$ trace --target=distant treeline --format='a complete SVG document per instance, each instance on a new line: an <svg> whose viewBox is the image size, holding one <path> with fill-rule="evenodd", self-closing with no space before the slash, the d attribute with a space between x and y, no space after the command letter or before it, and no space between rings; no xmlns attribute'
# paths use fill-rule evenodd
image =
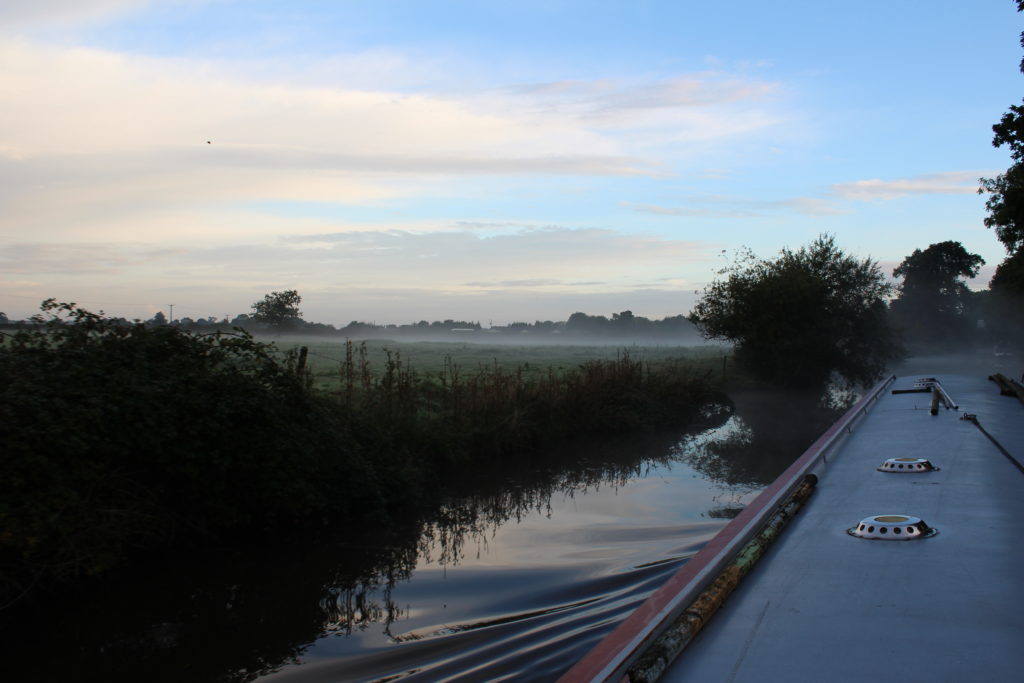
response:
<svg viewBox="0 0 1024 683"><path fill-rule="evenodd" d="M211 316L204 318L181 317L174 320L173 325L189 331L200 332L230 331L238 327L254 334L265 333L335 336L346 338L395 338L410 337L440 339L463 338L514 338L549 339L558 337L624 339L639 338L677 342L698 342L701 334L685 315L668 316L658 321L635 315L628 310L607 316L575 312L565 321L514 322L501 326L484 326L478 321L448 319L429 322L425 320L406 324L380 324L354 320L342 327L304 320L298 316L291 316L280 322L267 322L256 315L240 314L230 319ZM0 319L0 325L16 328L40 324L32 321L9 321L5 316ZM161 311L144 323L148 325L172 325ZM139 322L116 317L108 319L116 324L129 325Z"/></svg>
<svg viewBox="0 0 1024 683"><path fill-rule="evenodd" d="M550 337L554 336L624 338L635 337L672 339L679 340L698 339L700 335L693 324L683 315L667 317L661 320L652 320L642 316L635 316L631 311L627 310L608 317L601 315L591 315L581 312L574 313L565 321L514 322L507 325L483 327L478 321L445 320L429 322L422 320L416 323L401 325L376 325L372 323L353 321L338 331L346 337L403 336L428 336L439 333L449 336L453 334L472 336Z"/></svg>

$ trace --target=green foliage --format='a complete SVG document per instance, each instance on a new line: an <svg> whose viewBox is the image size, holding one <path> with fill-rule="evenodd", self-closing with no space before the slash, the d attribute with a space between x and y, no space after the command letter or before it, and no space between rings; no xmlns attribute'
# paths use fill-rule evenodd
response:
<svg viewBox="0 0 1024 683"><path fill-rule="evenodd" d="M1020 315L1024 307L1024 248L1007 258L998 266L990 283L990 291L975 294L979 299L978 308L991 341L997 349L1012 350L1017 353L1024 353L1024 316Z"/></svg>
<svg viewBox="0 0 1024 683"><path fill-rule="evenodd" d="M992 143L994 147L1008 146L1013 163L1005 172L993 178L981 178L979 192L990 194L985 204L989 215L983 220L986 226L992 228L1006 249L1008 257L998 268L989 286L1006 307L1019 309L1024 298L1024 278L1020 277L1020 257L1024 243L1024 106L1012 105L993 128L994 135ZM1018 12L1024 11L1024 2L1017 0ZM1024 48L1024 32L1021 32L1021 44ZM1020 64L1020 69L1024 73L1024 59Z"/></svg>
<svg viewBox="0 0 1024 683"><path fill-rule="evenodd" d="M973 328L974 321L967 318L974 297L962 279L976 276L984 261L981 256L967 252L960 242L946 241L930 245L925 251L917 249L893 271L894 278L902 278L898 296L892 303L892 313L897 323L912 342L926 344L933 349L945 343L966 341Z"/></svg>
<svg viewBox="0 0 1024 683"><path fill-rule="evenodd" d="M263 300L255 302L252 306L253 312L251 319L278 329L287 329L295 327L301 318L302 314L298 307L301 301L301 297L296 290L286 290L282 292L272 292L264 296Z"/></svg>
<svg viewBox="0 0 1024 683"><path fill-rule="evenodd" d="M898 344L887 322L885 298L892 290L876 263L869 260L860 261L836 248L833 237L824 235L797 251L783 249L775 260L762 260L749 251L720 275L725 275L708 286L689 317L707 337L728 340L736 345L736 359L757 377L783 387L821 387L835 374L848 384L866 384L879 376L889 361L899 356Z"/></svg>
<svg viewBox="0 0 1024 683"><path fill-rule="evenodd" d="M986 201L987 217L983 220L986 226L994 229L1009 254L1016 252L1024 243L1024 106L1011 105L1009 110L993 128L994 133L993 146L998 147L1005 145L1009 148L1014 162L1006 172L998 175L994 178L981 178L979 193L987 193L991 195Z"/></svg>
<svg viewBox="0 0 1024 683"><path fill-rule="evenodd" d="M638 429L677 425L692 419L699 407L715 396L704 373L695 372L688 363L662 363L655 368L623 352L613 360L589 360L572 369L529 372L522 366L507 368L496 361L467 373L449 357L437 373L419 374L397 353L387 352L382 370L372 370L366 344L346 343L345 361L341 364L339 398L351 433L378 449L414 445L419 455L431 458L434 471L441 472L449 465L482 460L510 454L523 455L554 439L581 435L627 433Z"/></svg>
<svg viewBox="0 0 1024 683"><path fill-rule="evenodd" d="M102 573L143 550L223 540L326 519L376 519L410 506L438 505L446 475L508 456L526 457L545 441L588 433L622 433L646 427L686 424L713 395L705 378L682 364L657 370L625 353L613 361L590 361L575 369L537 374L495 365L466 374L450 359L438 373L420 376L396 353L387 352L382 369L371 372L365 346L347 345L336 394L312 390L310 376L297 368L297 355L257 341L245 332L197 334L176 326L114 320L48 299L34 322L0 338L0 605L40 580L51 581Z"/></svg>
<svg viewBox="0 0 1024 683"><path fill-rule="evenodd" d="M1007 258L997 267L990 284L992 290L1002 292L1009 296L1024 300L1024 250L1019 250L1013 255Z"/></svg>
<svg viewBox="0 0 1024 683"><path fill-rule="evenodd" d="M225 530L269 526L350 504L353 493L341 474L360 470L360 460L345 443L343 427L331 403L308 392L305 380L270 347L242 334L194 335L170 326L120 323L50 299L42 307L49 319L36 316L38 326L7 335L0 349L0 443L0 579L25 581L30 576L64 577L99 572L117 563L133 549L166 544L180 538L218 535ZM324 482L338 486L328 498Z"/></svg>
<svg viewBox="0 0 1024 683"><path fill-rule="evenodd" d="M946 241L930 245L925 251L917 249L894 270L893 275L904 280L900 287L900 297L921 296L933 297L940 301L944 309L957 313L961 313L970 292L961 278L971 278L977 276L979 269L985 262L981 256L967 252L960 242Z"/></svg>

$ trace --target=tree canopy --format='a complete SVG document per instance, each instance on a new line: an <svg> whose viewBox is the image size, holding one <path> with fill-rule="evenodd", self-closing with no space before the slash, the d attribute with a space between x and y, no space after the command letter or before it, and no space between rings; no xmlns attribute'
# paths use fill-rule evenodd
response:
<svg viewBox="0 0 1024 683"><path fill-rule="evenodd" d="M986 193L990 195L985 204L989 215L983 220L986 226L992 228L1006 249L1008 256L999 266L990 284L991 289L998 292L1000 297L1018 299L1024 295L1024 270L1021 266L1022 252L1024 245L1024 105L1011 105L1008 110L992 128L994 133L992 144L997 148L1006 145L1013 162L1006 172L998 175L994 178L981 178L979 193ZM1024 0L1016 0L1018 12L1024 11ZM1021 44L1024 48L1024 32L1021 32ZM1024 73L1024 59L1020 64L1020 70Z"/></svg>
<svg viewBox="0 0 1024 683"><path fill-rule="evenodd" d="M301 318L302 314L298 307L301 301L301 297L296 290L287 290L280 292L272 292L264 296L263 300L255 302L252 306L253 312L252 319L276 328L286 328L293 327L297 321Z"/></svg>
<svg viewBox="0 0 1024 683"><path fill-rule="evenodd" d="M1024 243L1024 106L1011 105L1009 110L993 128L994 133L993 146L1000 147L1006 145L1009 149L1014 162L1006 172L998 175L994 178L980 178L980 191L991 195L986 202L988 216L983 220L986 226L994 229L998 238L1003 244L1009 254L1015 253Z"/></svg>
<svg viewBox="0 0 1024 683"><path fill-rule="evenodd" d="M834 376L847 385L866 384L881 376L888 362L899 356L899 345L888 323L886 299L893 289L876 263L869 259L859 260L837 249L833 236L821 235L808 246L795 251L784 248L775 260L760 259L747 250L739 260L719 274L724 276L707 287L689 317L708 339L724 339L735 343L737 360L755 375L780 386L795 388L821 388Z"/></svg>
<svg viewBox="0 0 1024 683"><path fill-rule="evenodd" d="M965 311L970 292L962 278L976 277L984 260L980 255L969 253L958 241L945 241L929 245L926 250L915 249L893 272L894 277L903 279L898 300L917 299L927 301L941 311L960 315Z"/></svg>
<svg viewBox="0 0 1024 683"><path fill-rule="evenodd" d="M294 354L285 355L245 334L194 334L176 326L127 323L49 299L31 325L1 335L0 352L0 543L0 603L12 582L28 586L37 576L59 577L102 572L135 548L152 547L181 534L212 535L253 525L257 528L321 513L327 504L345 505L359 491L346 483L344 468L328 468L333 463L361 462L346 437L336 406L308 389L306 378L295 369ZM330 497L319 487L333 481Z"/></svg>
<svg viewBox="0 0 1024 683"><path fill-rule="evenodd" d="M982 256L968 252L957 240L931 244L926 250L915 249L893 272L893 276L901 279L898 298L892 302L892 311L898 323L913 341L964 341L972 326L966 315L971 307L972 295L963 279L977 276L980 268L985 262Z"/></svg>

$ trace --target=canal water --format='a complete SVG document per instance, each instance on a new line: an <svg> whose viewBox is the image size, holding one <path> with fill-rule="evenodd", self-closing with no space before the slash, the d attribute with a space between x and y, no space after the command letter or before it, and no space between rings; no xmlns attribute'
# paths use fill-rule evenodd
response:
<svg viewBox="0 0 1024 683"><path fill-rule="evenodd" d="M574 446L492 483L467 489L425 520L382 522L374 528L321 531L268 546L214 550L175 561L159 560L68 595L4 615L2 680L217 681L317 682L321 681L554 680L692 556L829 425L835 412L794 415L794 408L772 399L739 399L736 412L723 410L702 430Z"/></svg>

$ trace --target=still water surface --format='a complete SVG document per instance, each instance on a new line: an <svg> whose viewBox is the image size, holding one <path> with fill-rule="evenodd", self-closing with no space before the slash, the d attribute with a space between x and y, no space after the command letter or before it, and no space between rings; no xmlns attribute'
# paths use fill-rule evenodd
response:
<svg viewBox="0 0 1024 683"><path fill-rule="evenodd" d="M24 618L15 633L3 633L10 680L268 681L281 682L400 680L554 680L702 547L744 505L814 439L828 420L780 426L779 417L769 418L773 437L742 409L700 432L594 445L506 476L498 487L456 498L430 519L366 530L361 534L321 534L275 546L217 552L139 571L68 598L44 613L37 609Z"/></svg>

